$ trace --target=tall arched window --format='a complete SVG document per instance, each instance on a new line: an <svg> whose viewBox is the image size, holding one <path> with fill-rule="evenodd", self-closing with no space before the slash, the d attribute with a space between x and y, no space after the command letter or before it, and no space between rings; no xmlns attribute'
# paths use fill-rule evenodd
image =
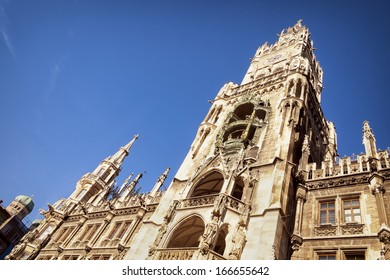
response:
<svg viewBox="0 0 390 280"><path fill-rule="evenodd" d="M191 194L190 197L194 197L206 195L210 195L220 193L221 190L223 185L224 180L222 174L218 172L214 171L206 176L206 177L196 184L196 185L193 189Z"/></svg>
<svg viewBox="0 0 390 280"><path fill-rule="evenodd" d="M192 216L179 224L174 230L166 247L167 248L181 248L198 247L200 240L202 234L203 234L205 227L203 220L197 216Z"/></svg>

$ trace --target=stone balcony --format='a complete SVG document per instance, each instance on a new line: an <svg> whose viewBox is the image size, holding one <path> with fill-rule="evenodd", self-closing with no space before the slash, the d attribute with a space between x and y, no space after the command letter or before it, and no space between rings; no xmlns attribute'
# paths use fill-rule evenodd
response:
<svg viewBox="0 0 390 280"><path fill-rule="evenodd" d="M195 248L191 247L193 248L168 248L158 249L156 250L156 254L154 258L156 260L195 260L199 259L214 260L225 260L225 258L217 253L213 251L209 251L205 257L200 254L199 248ZM201 258L198 257L202 256Z"/></svg>
<svg viewBox="0 0 390 280"><path fill-rule="evenodd" d="M178 206L177 204L177 209L195 208L202 207L214 206L214 203L221 194L219 193L217 194L209 195L193 197L185 199L180 200ZM224 194L227 198L227 200L226 207L240 214L247 210L247 205L243 202L231 196Z"/></svg>

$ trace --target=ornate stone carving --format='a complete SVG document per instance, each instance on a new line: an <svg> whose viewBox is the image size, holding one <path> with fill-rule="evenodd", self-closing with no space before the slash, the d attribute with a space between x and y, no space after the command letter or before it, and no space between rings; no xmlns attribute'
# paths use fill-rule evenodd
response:
<svg viewBox="0 0 390 280"><path fill-rule="evenodd" d="M366 174L362 176L358 176L360 177L354 176L355 177L344 179L346 178L341 178L336 180L335 178L318 181L314 183L310 183L306 185L308 189L318 189L331 187L344 186L354 184L363 183L367 183L369 178Z"/></svg>
<svg viewBox="0 0 390 280"><path fill-rule="evenodd" d="M378 233L379 240L386 245L390 245L390 228L384 225L383 224L379 232Z"/></svg>
<svg viewBox="0 0 390 280"><path fill-rule="evenodd" d="M204 255L206 255L210 249L212 249L213 244L218 231L218 223L219 219L218 216L212 216L212 222L208 223L202 236L202 240L200 244L200 252Z"/></svg>
<svg viewBox="0 0 390 280"><path fill-rule="evenodd" d="M231 251L229 254L229 260L239 260L244 246L246 242L246 237L245 228L243 225L239 225L239 226L233 238L232 243L233 241L233 246Z"/></svg>
<svg viewBox="0 0 390 280"><path fill-rule="evenodd" d="M291 238L291 242L293 251L298 251L300 247L303 243L303 238L300 236L296 234L293 234Z"/></svg>
<svg viewBox="0 0 390 280"><path fill-rule="evenodd" d="M352 224L341 225L340 227L341 229L341 233L344 235L348 235L363 234L364 226L364 224L350 223Z"/></svg>
<svg viewBox="0 0 390 280"><path fill-rule="evenodd" d="M315 227L315 235L318 236L335 236L337 231L337 227L332 225L322 226Z"/></svg>
<svg viewBox="0 0 390 280"><path fill-rule="evenodd" d="M117 248L118 252L114 255L113 260L122 260L124 257L127 251L123 245L119 244L118 244Z"/></svg>
<svg viewBox="0 0 390 280"><path fill-rule="evenodd" d="M226 205L228 201L228 199L226 195L224 194L220 194L216 200L215 199L214 204L213 215L219 217L223 214L226 209Z"/></svg>
<svg viewBox="0 0 390 280"><path fill-rule="evenodd" d="M172 249L165 249L160 251L159 251L156 258L158 260L191 260L194 253L195 250L191 250L179 249L178 250Z"/></svg>
<svg viewBox="0 0 390 280"><path fill-rule="evenodd" d="M385 192L385 190L384 185L377 184L373 186L370 186L372 194L386 193Z"/></svg>
<svg viewBox="0 0 390 280"><path fill-rule="evenodd" d="M212 205L215 201L217 197L217 195L211 195L209 196L204 196L192 198L185 199L181 200L180 204L177 207L178 209L192 207L203 206L208 205Z"/></svg>

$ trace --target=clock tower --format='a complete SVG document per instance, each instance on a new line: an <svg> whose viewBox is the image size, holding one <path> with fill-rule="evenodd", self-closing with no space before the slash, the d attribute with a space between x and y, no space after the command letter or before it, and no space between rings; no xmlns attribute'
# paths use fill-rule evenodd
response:
<svg viewBox="0 0 390 280"><path fill-rule="evenodd" d="M306 175L307 162L320 162L326 157L333 157L336 153L335 130L333 124L325 120L320 106L322 86L322 70L314 55L308 29L298 21L294 26L282 31L274 45L265 43L256 52L240 85L231 82L224 85L217 94L208 113L200 125L186 157L153 215L142 227L127 255L131 259L166 259L170 256L176 259L286 259L292 255L290 242L300 246L300 230L294 232L294 224L302 221L296 221L297 199L307 194L303 182ZM151 244L147 251L141 249L146 244ZM194 250L185 248L199 248Z"/></svg>

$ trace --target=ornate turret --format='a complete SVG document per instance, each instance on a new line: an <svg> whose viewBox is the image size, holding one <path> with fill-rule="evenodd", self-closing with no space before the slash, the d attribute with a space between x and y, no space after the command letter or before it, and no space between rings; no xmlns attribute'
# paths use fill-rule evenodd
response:
<svg viewBox="0 0 390 280"><path fill-rule="evenodd" d="M92 197L98 194L102 194L103 190L105 194L113 188L115 178L119 175L120 169L133 144L139 138L137 133L129 143L122 147L113 155L108 157L100 163L98 167L91 173L87 173L79 180L77 184L76 189L71 196L71 198L84 202L88 202Z"/></svg>
<svg viewBox="0 0 390 280"><path fill-rule="evenodd" d="M21 220L28 215L32 211L34 207L34 203L32 197L24 195L20 195L15 198L11 204L7 206L7 211L12 215L16 216Z"/></svg>

